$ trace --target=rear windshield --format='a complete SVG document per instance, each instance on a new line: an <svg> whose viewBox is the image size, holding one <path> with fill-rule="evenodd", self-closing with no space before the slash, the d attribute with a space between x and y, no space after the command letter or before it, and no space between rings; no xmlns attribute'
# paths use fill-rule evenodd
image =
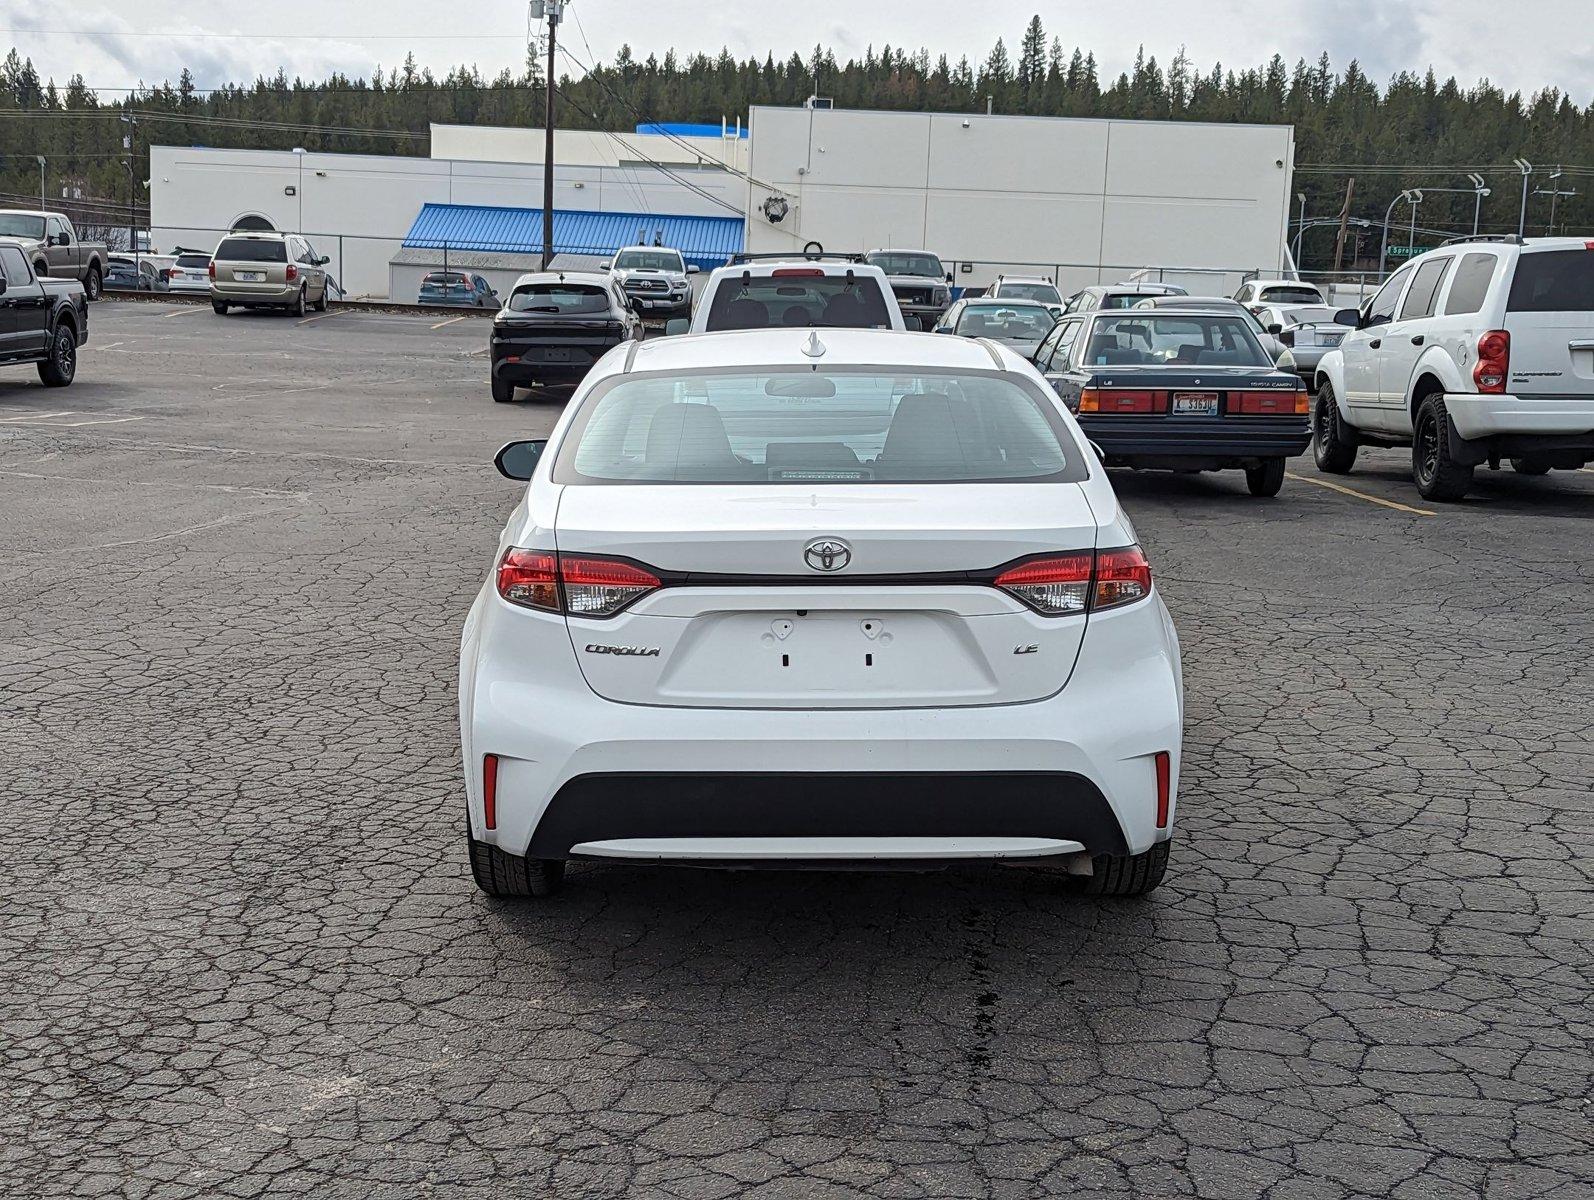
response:
<svg viewBox="0 0 1594 1200"><path fill-rule="evenodd" d="M1594 312L1594 250L1560 250L1520 254L1508 301L1508 312Z"/></svg>
<svg viewBox="0 0 1594 1200"><path fill-rule="evenodd" d="M422 281L423 285L428 285L446 287L457 287L466 286L467 281L465 276L454 273L435 272L425 276Z"/></svg>
<svg viewBox="0 0 1594 1200"><path fill-rule="evenodd" d="M219 246L214 256L216 260L279 263L287 261L286 248L284 241L264 239L226 239Z"/></svg>
<svg viewBox="0 0 1594 1200"><path fill-rule="evenodd" d="M1203 314L1153 315L1143 310L1130 315L1097 319L1082 365L1089 367L1123 365L1146 366L1243 366L1270 367L1274 364L1257 340L1249 322L1236 317Z"/></svg>
<svg viewBox="0 0 1594 1200"><path fill-rule="evenodd" d="M1007 306L987 303L968 306L959 318L955 332L963 336L982 337L1013 341L1037 341L1045 337L1057 320L1049 309L1029 306Z"/></svg>
<svg viewBox="0 0 1594 1200"><path fill-rule="evenodd" d="M614 266L619 269L633 270L632 269L669 271L680 273L684 271L683 261L677 252L666 250L627 250L619 252L614 261Z"/></svg>
<svg viewBox="0 0 1594 1200"><path fill-rule="evenodd" d="M1320 304L1324 298L1315 288L1308 286L1273 286L1263 288L1259 296L1262 301L1273 304Z"/></svg>
<svg viewBox="0 0 1594 1200"><path fill-rule="evenodd" d="M1333 323L1337 310L1327 305L1308 305L1281 309L1280 314L1288 324L1296 324Z"/></svg>
<svg viewBox="0 0 1594 1200"><path fill-rule="evenodd" d="M998 376L905 371L891 375L864 368L857 370L724 371L621 378L588 397L561 447L554 478L565 483L722 483L857 484L917 482L1068 482L1087 478L1083 458L1051 403L1040 393Z"/></svg>
<svg viewBox="0 0 1594 1200"><path fill-rule="evenodd" d="M874 277L848 279L843 275L754 276L745 282L733 276L726 278L716 287L704 328L709 331L783 327L891 328L891 321L879 286Z"/></svg>
<svg viewBox="0 0 1594 1200"><path fill-rule="evenodd" d="M1061 303L1061 296L1056 287L1050 284L1014 283L1003 283L999 285L997 294L1004 298L1027 299L1050 303Z"/></svg>
<svg viewBox="0 0 1594 1200"><path fill-rule="evenodd" d="M607 312L611 302L607 290L599 286L568 283L543 283L517 287L510 298L508 309L517 312L559 314L593 314Z"/></svg>
<svg viewBox="0 0 1594 1200"><path fill-rule="evenodd" d="M211 260L209 256L204 254L183 254L177 256L174 265L184 268L206 268Z"/></svg>
<svg viewBox="0 0 1594 1200"><path fill-rule="evenodd" d="M899 276L920 276L943 279L946 271L937 256L922 253L900 252L884 252L868 255L867 260L870 264L878 267L888 275Z"/></svg>
<svg viewBox="0 0 1594 1200"><path fill-rule="evenodd" d="M1108 294L1103 296L1099 307L1103 309L1125 309L1134 307L1139 301L1168 294L1161 292L1148 294L1136 293L1122 293Z"/></svg>

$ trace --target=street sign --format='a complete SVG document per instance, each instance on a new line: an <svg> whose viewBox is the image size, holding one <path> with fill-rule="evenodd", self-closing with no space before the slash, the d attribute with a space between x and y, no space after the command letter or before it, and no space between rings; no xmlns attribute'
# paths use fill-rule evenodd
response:
<svg viewBox="0 0 1594 1200"><path fill-rule="evenodd" d="M1395 245L1388 248L1388 255L1392 258L1400 258L1411 257L1425 253L1434 248L1422 245L1408 246Z"/></svg>

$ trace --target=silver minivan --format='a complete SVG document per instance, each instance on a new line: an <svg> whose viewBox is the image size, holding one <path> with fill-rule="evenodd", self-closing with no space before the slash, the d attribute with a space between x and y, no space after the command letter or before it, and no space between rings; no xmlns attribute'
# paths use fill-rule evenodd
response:
<svg viewBox="0 0 1594 1200"><path fill-rule="evenodd" d="M301 316L309 306L325 312L328 298L328 278L324 268L331 259L318 255L308 241L300 235L275 232L232 233L220 242L210 263L210 294L215 313L225 315L231 307L281 307Z"/></svg>

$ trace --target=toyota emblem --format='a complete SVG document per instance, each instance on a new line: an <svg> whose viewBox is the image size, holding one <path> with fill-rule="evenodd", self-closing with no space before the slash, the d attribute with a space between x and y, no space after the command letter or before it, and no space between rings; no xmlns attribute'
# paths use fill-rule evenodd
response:
<svg viewBox="0 0 1594 1200"><path fill-rule="evenodd" d="M829 572L844 569L850 562L852 555L851 549L846 542L835 538L822 538L809 542L804 550L804 559L808 566L817 571Z"/></svg>

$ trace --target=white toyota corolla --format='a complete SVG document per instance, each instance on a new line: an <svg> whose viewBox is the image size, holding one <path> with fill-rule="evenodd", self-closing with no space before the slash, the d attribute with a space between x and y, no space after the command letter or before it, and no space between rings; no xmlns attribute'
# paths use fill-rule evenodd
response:
<svg viewBox="0 0 1594 1200"><path fill-rule="evenodd" d="M1172 832L1182 733L1182 684L1176 635L1130 522L1078 426L1027 362L992 342L880 331L779 329L669 338L616 348L589 373L547 441L510 443L497 458L506 476L530 481L463 629L460 688L470 858L478 886L494 896L547 895L560 884L567 858L665 860L727 865L1050 858L1099 894L1139 895L1163 879Z"/></svg>

